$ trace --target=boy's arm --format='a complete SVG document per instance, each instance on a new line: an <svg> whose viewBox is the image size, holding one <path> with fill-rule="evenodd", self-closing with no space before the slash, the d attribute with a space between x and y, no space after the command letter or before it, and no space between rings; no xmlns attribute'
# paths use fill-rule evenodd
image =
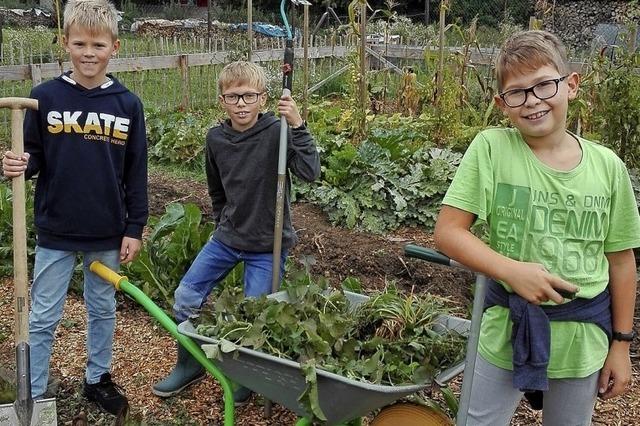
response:
<svg viewBox="0 0 640 426"><path fill-rule="evenodd" d="M307 129L305 125L301 126L303 127L291 129L289 136L289 142L287 150L287 166L289 170L298 177L306 181L311 182L317 179L320 175L320 162L319 155L314 142L313 138Z"/></svg>
<svg viewBox="0 0 640 426"><path fill-rule="evenodd" d="M147 153L146 130L143 111L141 103L139 103L137 111L132 118L132 123L128 142L126 146L125 168L123 178L125 197L125 202L127 211L125 232L124 236L138 240L142 240L142 231L147 222L148 216L147 169Z"/></svg>
<svg viewBox="0 0 640 426"><path fill-rule="evenodd" d="M212 207L214 218L216 225L219 223L221 212L223 207L226 202L226 198L223 186L220 178L219 171L213 158L213 155L209 148L208 143L205 158L205 169L207 180L208 190L212 203Z"/></svg>
<svg viewBox="0 0 640 426"><path fill-rule="evenodd" d="M474 271L482 273L492 278L505 282L518 294L529 302L537 304L552 300L558 303L563 303L563 298L554 288L575 292L577 287L546 271L543 265L539 264L517 261L500 254L492 249L481 240L471 233L470 228L476 218L475 214L447 205L443 205L436 223L434 236L436 248Z"/></svg>
<svg viewBox="0 0 640 426"><path fill-rule="evenodd" d="M278 112L286 118L287 122L291 128L288 137L287 160L287 167L293 174L306 181L310 182L316 180L320 174L320 159L313 139L299 113L295 102L291 96L282 96L278 104Z"/></svg>
<svg viewBox="0 0 640 426"><path fill-rule="evenodd" d="M605 253L609 263L609 287L611 295L612 328L614 332L629 333L633 330L633 322L636 293L636 267L634 254L632 249L617 252ZM630 342L613 340L606 360L600 374L599 383L599 394L604 399L612 398L624 392L631 379L631 366L629 354Z"/></svg>

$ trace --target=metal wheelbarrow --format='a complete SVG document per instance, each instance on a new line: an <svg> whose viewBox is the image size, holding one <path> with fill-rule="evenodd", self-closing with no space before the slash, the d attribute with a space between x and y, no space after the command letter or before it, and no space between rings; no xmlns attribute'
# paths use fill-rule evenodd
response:
<svg viewBox="0 0 640 426"><path fill-rule="evenodd" d="M206 357L200 346L217 345L218 340L198 334L193 324L189 320L177 325L139 289L128 281L126 277L120 275L98 262L94 262L90 267L93 272L134 298L140 304L181 344L206 368L222 386L224 393L224 426L234 425L234 406L230 379L262 395L269 400L275 401L300 416L295 426L307 426L312 424L310 416L296 399L305 391L306 383L301 371L299 363L249 349L240 347L232 353L222 354L223 360L212 361ZM424 389L432 383L431 381L415 385L397 386L377 385L354 380L322 370L318 367L317 374L319 399L321 407L327 417L329 425L360 425L360 418L399 399ZM464 335L469 331L470 321L444 315L437 320L434 330L442 332L452 330ZM442 383L454 377L464 368L463 364L458 364L444 371L433 380L437 383ZM369 298L360 294L345 292L353 307ZM286 300L287 296L286 292L278 292L267 297Z"/></svg>
<svg viewBox="0 0 640 426"><path fill-rule="evenodd" d="M222 359L214 361L217 367L232 380L291 410L305 419L310 415L297 399L305 390L307 384L301 372L300 363L243 347L239 347L231 353L221 353ZM327 419L328 425L337 425L358 419L399 399L424 389L432 384L430 380L420 384L395 386L373 384L351 379L323 370L319 366L316 370L320 406ZM438 332L455 331L464 335L469 331L469 321L446 315L441 315L433 329ZM178 325L178 331L194 339L206 352L209 346L217 346L221 342L214 338L198 334L193 324L188 320ZM367 300L369 296L345 291L352 308ZM455 370L461 370L459 366L455 366L440 374L435 381L445 381ZM286 290L266 296L281 301L289 301ZM301 420L298 424L309 424L307 420Z"/></svg>

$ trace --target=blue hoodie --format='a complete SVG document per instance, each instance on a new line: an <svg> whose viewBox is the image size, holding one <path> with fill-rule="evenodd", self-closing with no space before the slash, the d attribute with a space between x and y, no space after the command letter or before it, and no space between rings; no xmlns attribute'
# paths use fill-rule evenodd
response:
<svg viewBox="0 0 640 426"><path fill-rule="evenodd" d="M25 178L37 176L34 206L38 245L47 248L71 251L94 251L119 249L124 236L140 239L148 216L147 173L147 147L143 109L140 100L113 77L107 83L92 89L84 88L69 77L70 72L38 85L31 91L31 97L39 101L39 111L27 111L24 124L25 150L30 156Z"/></svg>

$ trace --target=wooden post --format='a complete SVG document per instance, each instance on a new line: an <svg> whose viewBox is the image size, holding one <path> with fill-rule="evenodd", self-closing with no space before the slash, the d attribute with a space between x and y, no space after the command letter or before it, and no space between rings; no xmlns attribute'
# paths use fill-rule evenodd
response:
<svg viewBox="0 0 640 426"><path fill-rule="evenodd" d="M182 99L181 108L185 111L189 109L190 104L189 87L190 89L189 79L188 55L182 53L179 57L179 65L181 73L183 98Z"/></svg>
<svg viewBox="0 0 640 426"><path fill-rule="evenodd" d="M247 0L247 32L249 44L248 53L248 61L252 60L253 33L252 24L252 0Z"/></svg>
<svg viewBox="0 0 640 426"><path fill-rule="evenodd" d="M304 6L303 25L303 73L303 101L302 118L306 121L308 117L308 97L309 75L309 5L305 4Z"/></svg>
<svg viewBox="0 0 640 426"><path fill-rule="evenodd" d="M366 1L361 1L360 10L360 85L360 104L362 109L361 114L362 112L360 131L365 132L366 118L366 112L368 104L368 99L366 75L366 26L367 18L366 20L367 5Z"/></svg>
<svg viewBox="0 0 640 426"><path fill-rule="evenodd" d="M207 51L210 52L211 50L211 35L212 31L211 12L211 0L207 0Z"/></svg>
<svg viewBox="0 0 640 426"><path fill-rule="evenodd" d="M430 0L425 0L424 15L424 23L425 25L429 25L430 4Z"/></svg>
<svg viewBox="0 0 640 426"><path fill-rule="evenodd" d="M32 82L32 86L34 87L42 82L42 77L41 64L31 64L30 67L31 78Z"/></svg>
<svg viewBox="0 0 640 426"><path fill-rule="evenodd" d="M440 5L439 18L439 58L438 69L436 77L436 103L437 105L442 94L444 81L444 46L445 42L444 37L446 22L446 12L448 5L448 0L442 0Z"/></svg>
<svg viewBox="0 0 640 426"><path fill-rule="evenodd" d="M629 47L629 51L632 55L635 51L637 46L638 30L638 23L632 23L630 29Z"/></svg>
<svg viewBox="0 0 640 426"><path fill-rule="evenodd" d="M0 61L2 61L4 56L3 53L4 49L3 48L3 21L4 19L2 15L0 15Z"/></svg>

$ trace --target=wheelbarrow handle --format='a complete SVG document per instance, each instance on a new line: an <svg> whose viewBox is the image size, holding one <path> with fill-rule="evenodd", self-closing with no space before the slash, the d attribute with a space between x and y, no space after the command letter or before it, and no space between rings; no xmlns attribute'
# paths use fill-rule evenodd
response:
<svg viewBox="0 0 640 426"><path fill-rule="evenodd" d="M463 375L463 380L458 411L456 421L456 426L466 426L473 379L473 375L475 367L480 330L481 321L483 314L484 301L487 287L487 277L481 274L476 274L476 282L472 308L471 321L467 344L466 359ZM420 259L447 266L457 267L468 270L464 265L435 250L411 244L404 246L404 252L406 256Z"/></svg>
<svg viewBox="0 0 640 426"><path fill-rule="evenodd" d="M128 278L117 273L98 261L93 261L90 266L90 270L101 278L115 286L116 290L120 291L122 289L120 287L123 282L128 281Z"/></svg>
<svg viewBox="0 0 640 426"><path fill-rule="evenodd" d="M448 266L456 267L464 269L468 269L467 267L442 253L433 249L411 244L407 244L404 248L404 256L416 258L443 265Z"/></svg>
<svg viewBox="0 0 640 426"><path fill-rule="evenodd" d="M466 266L454 260L442 253L433 249L412 244L407 244L404 248L404 252L405 256L426 260L433 263L469 270ZM562 296L563 298L572 300L576 298L576 293L567 290L555 288L554 290Z"/></svg>
<svg viewBox="0 0 640 426"><path fill-rule="evenodd" d="M177 341L181 345L210 373L215 377L223 388L224 400L224 426L234 426L234 412L233 391L231 383L217 367L206 356L195 342L188 336L179 333L176 323L141 290L128 281L127 277L123 276L112 270L98 261L93 261L90 265L90 271L94 273L131 297L143 307L154 319L158 321L163 328L171 334Z"/></svg>

